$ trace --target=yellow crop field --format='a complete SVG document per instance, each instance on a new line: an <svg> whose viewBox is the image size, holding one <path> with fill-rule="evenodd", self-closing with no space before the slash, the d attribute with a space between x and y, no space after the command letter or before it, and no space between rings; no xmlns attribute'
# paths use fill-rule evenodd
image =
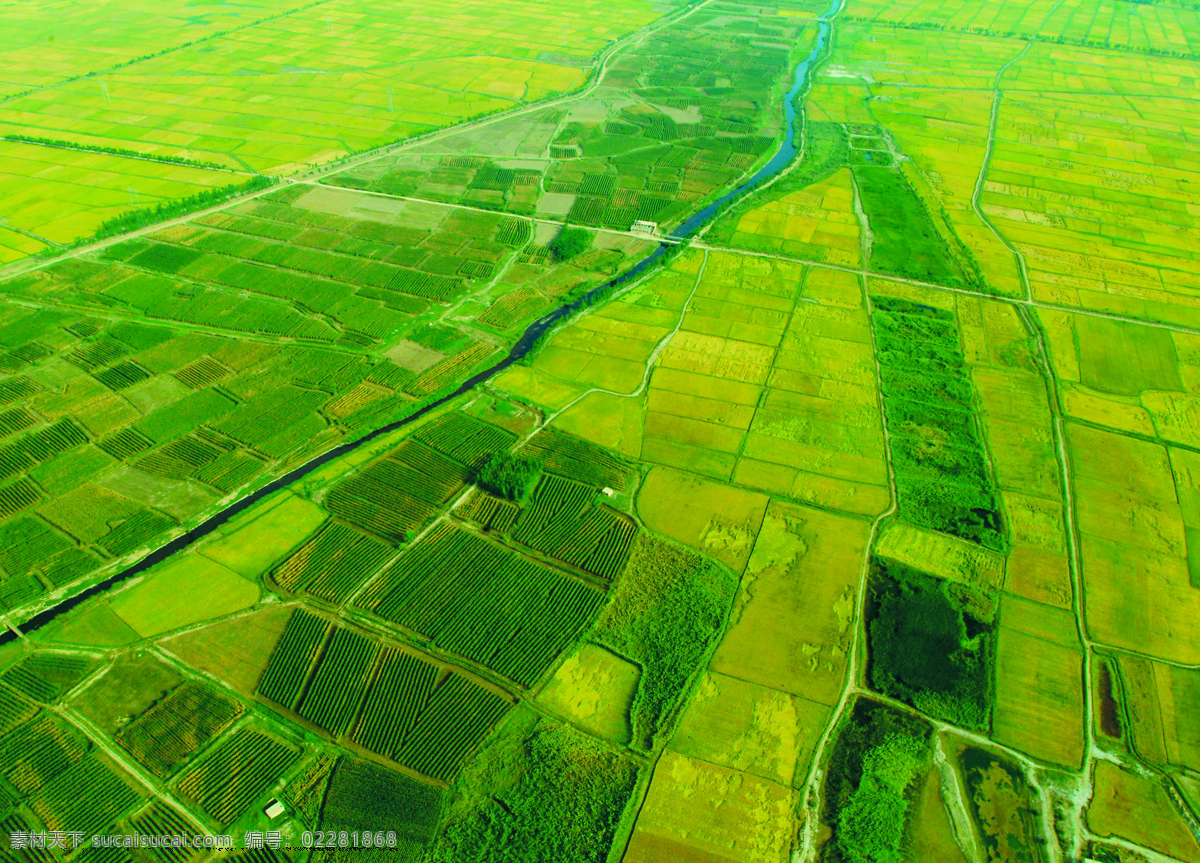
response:
<svg viewBox="0 0 1200 863"><path fill-rule="evenodd" d="M1082 656L1072 614L1013 596L1003 599L997 651L997 674L994 731L995 739L1042 760L1075 769L1081 765L1083 757L1083 694L1081 690Z"/></svg>
<svg viewBox="0 0 1200 863"><path fill-rule="evenodd" d="M862 267L859 226L853 212L850 173L842 169L828 179L796 192L790 193L749 212L739 219L732 244L739 247L786 254L795 257L854 267Z"/></svg>
<svg viewBox="0 0 1200 863"><path fill-rule="evenodd" d="M626 744L630 741L629 710L638 687L640 672L639 667L594 644L584 642L575 653L566 659L543 688L538 698L541 703L590 731L608 738L619 744Z"/></svg>
<svg viewBox="0 0 1200 863"><path fill-rule="evenodd" d="M1200 741L1196 709L1200 701L1200 672L1136 657L1122 656L1119 660L1121 690L1125 697L1125 715L1129 721L1132 744L1137 755L1154 765L1162 767L1176 766L1195 770L1200 769Z"/></svg>
<svg viewBox="0 0 1200 863"><path fill-rule="evenodd" d="M638 512L648 527L715 557L739 573L743 569L752 551L754 539L760 528L768 501L766 496L663 467L655 467L646 477L638 494Z"/></svg>
<svg viewBox="0 0 1200 863"><path fill-rule="evenodd" d="M653 5L634 1L596 13L590 5L555 10L552 18L534 4L467 4L440 11L418 6L365 10L348 1L303 9L200 45L182 49L107 73L102 79L63 84L49 96L34 95L7 100L0 108L0 130L31 129L44 136L89 135L120 141L136 139L127 119L131 113L153 118L154 133L136 140L149 153L227 154L257 171L276 171L370 147L485 112L572 89L584 80L591 56L610 40L657 18ZM252 79L253 118L238 109ZM53 98L54 116L41 112L47 98ZM193 96L185 106L177 97L181 88Z"/></svg>
<svg viewBox="0 0 1200 863"><path fill-rule="evenodd" d="M1118 429L1191 446L1200 445L1200 342L1189 333L1128 321L1117 321L1090 315L1044 310L1038 313L1046 329L1066 412L1080 419Z"/></svg>
<svg viewBox="0 0 1200 863"><path fill-rule="evenodd" d="M747 567L728 631L712 662L713 670L826 705L835 704L844 679L859 581L870 527L864 520L805 507L773 503L767 512Z"/></svg>
<svg viewBox="0 0 1200 863"><path fill-rule="evenodd" d="M795 792L780 784L667 751L660 760L624 858L627 863L658 863L665 860L701 863L785 863L788 859Z"/></svg>
<svg viewBox="0 0 1200 863"><path fill-rule="evenodd" d="M991 592L998 591L1005 584L1005 556L946 534L920 528L897 521L889 522L879 535L874 548L877 554L948 580Z"/></svg>
<svg viewBox="0 0 1200 863"><path fill-rule="evenodd" d="M105 220L135 207L193 195L214 187L243 182L249 175L98 153L72 151L18 142L0 141L0 178L5 190L0 216L13 228L29 232L51 243L67 243L89 235Z"/></svg>
<svg viewBox="0 0 1200 863"><path fill-rule="evenodd" d="M789 787L805 775L820 730L828 720L830 710L827 706L752 682L710 671L702 680L670 745L675 752Z"/></svg>
<svg viewBox="0 0 1200 863"><path fill-rule="evenodd" d="M757 411L734 475L735 480L801 501L862 514L875 514L887 508L888 497L876 374L871 354L870 331L860 291L851 275L825 270L809 270L801 296L814 302L797 301L771 370L762 407Z"/></svg>
<svg viewBox="0 0 1200 863"><path fill-rule="evenodd" d="M25 234L0 226L0 266L36 253L46 248L46 244Z"/></svg>
<svg viewBox="0 0 1200 863"><path fill-rule="evenodd" d="M221 31L246 26L294 7L283 0L250 0L236 4L206 5L201 12L189 0L168 0L151 4L140 0L115 0L100 6L53 0L39 0L6 10L4 31L0 36L0 52L5 58L4 82L0 89L0 98L7 98L27 90L52 86L79 75L125 63L145 54L148 45L165 51L201 39L216 38Z"/></svg>
<svg viewBox="0 0 1200 863"><path fill-rule="evenodd" d="M1113 433L1071 426L1068 437L1072 452L1090 632L1099 642L1140 650L1151 656L1188 664L1200 662L1200 635L1192 624L1200 610L1200 596L1190 585L1184 525L1166 448Z"/></svg>
<svg viewBox="0 0 1200 863"><path fill-rule="evenodd" d="M1136 842L1140 845L1189 863L1200 861L1200 846L1186 824L1174 809L1166 793L1157 781L1128 772L1107 761L1097 761L1095 771L1093 798L1087 810L1087 824L1098 836L1115 836Z"/></svg>

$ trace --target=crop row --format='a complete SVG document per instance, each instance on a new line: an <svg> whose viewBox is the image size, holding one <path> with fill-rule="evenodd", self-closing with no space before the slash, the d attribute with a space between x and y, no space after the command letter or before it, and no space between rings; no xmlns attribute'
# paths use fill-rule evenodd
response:
<svg viewBox="0 0 1200 863"><path fill-rule="evenodd" d="M50 426L31 432L11 443L0 447L0 481L25 472L57 455L87 443L87 435L71 418L62 418Z"/></svg>
<svg viewBox="0 0 1200 863"><path fill-rule="evenodd" d="M31 427L39 422L38 418L25 407L21 406L0 412L0 437L6 437Z"/></svg>
<svg viewBox="0 0 1200 863"><path fill-rule="evenodd" d="M42 388L26 376L16 376L0 381L0 405L11 403L19 399L28 398Z"/></svg>
<svg viewBox="0 0 1200 863"><path fill-rule="evenodd" d="M89 744L80 734L55 715L44 712L6 736L0 744L0 770L11 785L22 793L30 793L44 786L79 762L88 753Z"/></svg>
<svg viewBox="0 0 1200 863"><path fill-rule="evenodd" d="M407 735L396 760L423 774L444 780L450 779L465 756L511 706L508 701L456 675L451 675L435 690L412 729Z"/></svg>
<svg viewBox="0 0 1200 863"><path fill-rule="evenodd" d="M160 800L155 800L146 809L129 819L133 834L147 836L180 836L189 835L195 832L193 825L178 812ZM174 847L168 846L155 849L155 859L170 863L186 863L195 856L195 851L185 846Z"/></svg>
<svg viewBox="0 0 1200 863"><path fill-rule="evenodd" d="M99 448L116 459L121 460L127 459L150 447L152 443L149 439L132 427L127 427L109 435L96 444Z"/></svg>
<svg viewBox="0 0 1200 863"><path fill-rule="evenodd" d="M21 478L0 489L0 519L6 518L11 515L34 504L42 498L38 486L26 478Z"/></svg>
<svg viewBox="0 0 1200 863"><path fill-rule="evenodd" d="M341 736L351 725L375 660L376 646L367 638L351 630L339 627L335 628L329 644L298 707L298 713L336 737Z"/></svg>
<svg viewBox="0 0 1200 863"><path fill-rule="evenodd" d="M203 810L223 825L231 822L253 802L277 782L300 758L300 751L261 732L241 727L229 738L221 742L211 754L181 774L178 784L179 790L200 805Z"/></svg>
<svg viewBox="0 0 1200 863"><path fill-rule="evenodd" d="M235 721L243 713L241 704L200 684L186 682L120 730L115 740L148 769L159 777L166 778L185 760Z"/></svg>
<svg viewBox="0 0 1200 863"><path fill-rule="evenodd" d="M335 739L347 739L372 752L440 780L449 780L458 764L512 704L454 672L448 672L426 660L393 647L384 647L350 629L338 626L314 668L299 671L279 644L263 677L291 675L291 690L305 692L296 712L326 731ZM307 612L295 611L292 620Z"/></svg>
<svg viewBox="0 0 1200 863"><path fill-rule="evenodd" d="M354 731L353 739L367 749L390 758L398 757L406 733L414 725L417 716L443 674L438 667L393 648L387 648L381 656L376 678L365 698L360 720Z"/></svg>
<svg viewBox="0 0 1200 863"><path fill-rule="evenodd" d="M393 551L390 546L339 521L330 519L326 521L311 538L307 540L271 572L273 581L283 589L293 593L304 592L333 603L341 602L382 564Z"/></svg>
<svg viewBox="0 0 1200 863"><path fill-rule="evenodd" d="M29 807L49 831L80 831L88 835L102 834L141 799L114 769L97 755L93 753L86 756L45 784L29 800Z"/></svg>
<svg viewBox="0 0 1200 863"><path fill-rule="evenodd" d="M510 432L461 413L451 413L421 429L414 437L459 462L472 467L479 467L493 453L505 451L516 441L516 436Z"/></svg>
<svg viewBox="0 0 1200 863"><path fill-rule="evenodd" d="M336 515L392 542L403 541L407 532L417 530L436 514L437 508L459 490L468 478L468 471L461 465L417 441L408 441L386 456L378 460L333 488L325 500L326 507Z"/></svg>
<svg viewBox="0 0 1200 863"><path fill-rule="evenodd" d="M481 491L476 491L455 513L462 519L474 522L484 529L500 533L507 533L516 521L520 508L514 503L496 498Z"/></svg>
<svg viewBox="0 0 1200 863"><path fill-rule="evenodd" d="M150 377L150 373L135 362L126 360L109 367L93 372L93 377L107 388L116 391L124 389Z"/></svg>
<svg viewBox="0 0 1200 863"><path fill-rule="evenodd" d="M71 657L59 657L51 655L34 655L7 669L0 677L6 684L26 696L40 702L50 704L57 700L63 691L63 680L69 681L75 677L81 677L90 664L87 660Z"/></svg>
<svg viewBox="0 0 1200 863"><path fill-rule="evenodd" d="M540 460L547 470L599 488L610 487L617 491L623 491L628 483L631 470L629 465L606 449L581 438L553 428L546 428L534 435L522 449L522 454Z"/></svg>
<svg viewBox="0 0 1200 863"><path fill-rule="evenodd" d="M54 352L46 346L34 341L0 352L0 373L7 375L12 374L27 366L49 357Z"/></svg>
<svg viewBox="0 0 1200 863"><path fill-rule="evenodd" d="M521 684L531 686L559 652L589 620L602 601L603 595L572 579L527 560L512 551L466 531L446 527L430 535L403 556L358 601L365 609L426 637L437 646L480 663Z"/></svg>
<svg viewBox="0 0 1200 863"><path fill-rule="evenodd" d="M549 556L580 568L606 580L611 580L619 574L627 562L631 545L636 535L636 524L626 516L595 502L597 489L548 473L543 475L530 502L523 510L512 532L513 539Z"/></svg>
<svg viewBox="0 0 1200 863"><path fill-rule="evenodd" d="M193 389L201 389L230 374L232 371L211 357L203 357L173 373L176 378L186 385Z"/></svg>
<svg viewBox="0 0 1200 863"><path fill-rule="evenodd" d="M330 627L326 620L302 609L296 609L291 615L269 661L258 686L259 694L287 708L294 708L301 694L314 660L324 642Z"/></svg>
<svg viewBox="0 0 1200 863"><path fill-rule="evenodd" d="M487 311L476 320L479 323L499 331L505 331L523 321L541 309L546 302L541 295L531 289L524 288L513 290L494 301Z"/></svg>
<svg viewBox="0 0 1200 863"><path fill-rule="evenodd" d="M453 382L493 353L495 349L492 345L482 342L477 342L442 361L426 371L406 389L411 395L422 396L428 395Z"/></svg>

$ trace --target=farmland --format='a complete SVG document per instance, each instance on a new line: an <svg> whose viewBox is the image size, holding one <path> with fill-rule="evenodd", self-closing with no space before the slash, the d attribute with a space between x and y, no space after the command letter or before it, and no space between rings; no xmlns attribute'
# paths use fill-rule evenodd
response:
<svg viewBox="0 0 1200 863"><path fill-rule="evenodd" d="M1197 314L1194 128L1200 21L1188 3L816 0L456 4L444 9L340 0L307 4L113 4L106 15L49 0L13 10L0 47L0 515L0 832L280 834L280 846L232 855L250 861L865 863L869 861L1200 861L1200 318ZM303 848L312 831L391 837L379 848ZM90 851L26 859L146 863L151 856ZM799 155L775 172L789 97ZM768 182L730 201L725 196L770 162ZM686 238L671 233L714 201L711 218ZM206 863L212 853L153 854L154 859Z"/></svg>

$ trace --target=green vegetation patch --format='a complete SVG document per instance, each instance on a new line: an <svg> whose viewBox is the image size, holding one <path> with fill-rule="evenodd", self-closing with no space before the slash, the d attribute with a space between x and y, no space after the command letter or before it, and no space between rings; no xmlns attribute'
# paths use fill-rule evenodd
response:
<svg viewBox="0 0 1200 863"><path fill-rule="evenodd" d="M868 611L869 677L873 689L910 704L934 716L972 728L985 728L990 710L990 692L995 646L991 627L970 612L961 586L956 586L953 595L945 582L895 562L877 558L873 559Z"/></svg>
<svg viewBox="0 0 1200 863"><path fill-rule="evenodd" d="M983 440L978 429L972 383L959 342L957 323L950 312L891 297L873 296L872 322L880 366L885 411L899 493L899 515L906 522L945 532L1002 553L1007 546L1000 506L987 465Z"/></svg>
<svg viewBox="0 0 1200 863"><path fill-rule="evenodd" d="M641 665L642 671L631 711L632 742L638 748L649 749L671 733L698 674L719 642L736 589L736 580L721 565L683 547L643 533L634 544L629 567L613 589L610 603L593 636L596 641Z"/></svg>
<svg viewBox="0 0 1200 863"><path fill-rule="evenodd" d="M431 855L434 863L541 861L560 863L604 863L637 783L639 769L632 759L570 728L522 711L517 714L466 769L453 789L454 800L448 807L443 827Z"/></svg>
<svg viewBox="0 0 1200 863"><path fill-rule="evenodd" d="M591 246L591 233L585 229L565 226L547 246L556 261L565 262L585 252Z"/></svg>
<svg viewBox="0 0 1200 863"><path fill-rule="evenodd" d="M1086 315L1075 317L1082 383L1096 390L1136 397L1144 390L1183 391L1184 387L1180 375L1177 351L1170 330Z"/></svg>
<svg viewBox="0 0 1200 863"><path fill-rule="evenodd" d="M537 481L542 471L542 463L535 459L525 457L495 454L479 469L476 479L479 485L490 492L511 501L521 501L526 497Z"/></svg>
<svg viewBox="0 0 1200 863"><path fill-rule="evenodd" d="M871 166L856 165L854 173L862 206L873 234L870 265L875 271L951 286L975 285L978 280L968 275L950 250L921 198L899 171Z"/></svg>
<svg viewBox="0 0 1200 863"><path fill-rule="evenodd" d="M338 762L331 777L318 829L328 831L368 832L395 831L399 845L394 848L353 848L331 855L335 861L415 861L421 859L421 853L434 834L442 806L443 792L376 764L344 756Z"/></svg>
<svg viewBox="0 0 1200 863"><path fill-rule="evenodd" d="M919 777L928 763L930 727L921 720L868 700L859 700L842 730L831 758L826 786L824 819L833 831L833 838L825 847L824 860L828 863L880 863L904 860L902 850L909 807Z"/></svg>

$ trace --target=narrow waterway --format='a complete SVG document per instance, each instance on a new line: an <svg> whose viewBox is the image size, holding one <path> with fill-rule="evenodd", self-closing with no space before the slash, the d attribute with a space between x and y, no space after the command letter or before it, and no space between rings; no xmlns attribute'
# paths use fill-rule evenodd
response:
<svg viewBox="0 0 1200 863"><path fill-rule="evenodd" d="M281 476L211 516L200 524L165 544L120 572L30 618L18 627L22 635L36 631L88 599L108 591L115 585L138 575L213 533L239 514L268 496L292 484L320 467L415 421L484 383L523 359L548 330L588 306L597 296L638 278L665 255L675 243L661 243L651 254L624 273L598 286L582 297L551 312L529 325L507 355L494 365L469 378L451 393L427 405L406 417L382 427L354 441L341 444ZM678 241L692 236L730 202L750 192L788 166L797 154L796 102L808 85L811 72L826 44L831 31L830 20L839 8L841 0L834 0L829 9L818 18L818 37L812 51L797 66L792 86L785 96L785 138L779 149L766 164L744 183L688 218L668 236L669 240ZM0 646L18 637L12 630L0 631Z"/></svg>

